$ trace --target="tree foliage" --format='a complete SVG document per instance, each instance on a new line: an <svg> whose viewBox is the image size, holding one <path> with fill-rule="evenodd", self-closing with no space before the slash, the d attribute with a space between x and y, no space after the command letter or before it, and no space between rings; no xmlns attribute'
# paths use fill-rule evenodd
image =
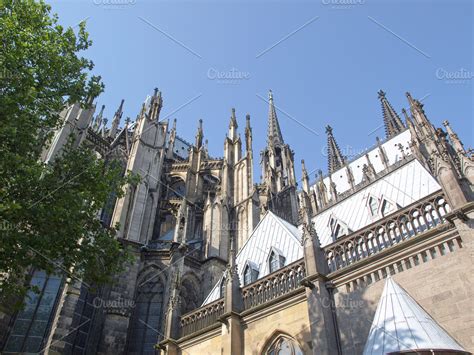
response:
<svg viewBox="0 0 474 355"><path fill-rule="evenodd" d="M50 7L43 2L4 0L0 5L0 62L1 66L0 97L0 271L2 277L0 285L0 298L24 294L28 288L25 275L33 269L43 269L49 272L61 271L93 283L102 283L110 281L112 276L119 271L128 254L115 238L115 229L103 227L97 217L100 210L112 193L120 197L123 186L128 180L114 164L107 164L86 147L75 149L69 144L62 155L51 164L44 164L40 159L42 150L61 123L60 112L69 104L80 102L86 104L88 98L96 96L104 89L99 77L92 76L93 62L79 55L91 45L83 22L76 29L60 26L56 15L52 15Z"/></svg>

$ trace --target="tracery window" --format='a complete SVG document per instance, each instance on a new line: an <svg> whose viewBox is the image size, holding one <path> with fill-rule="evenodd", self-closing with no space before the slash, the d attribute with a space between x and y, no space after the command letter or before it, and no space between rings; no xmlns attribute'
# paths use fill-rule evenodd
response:
<svg viewBox="0 0 474 355"><path fill-rule="evenodd" d="M61 277L56 275L48 275L43 271L35 271L29 284L34 287L40 292L38 293L32 290L28 291L25 301L25 306L17 315L7 342L4 349L4 353L39 353L45 345L43 341L51 325L52 315L62 283Z"/></svg>
<svg viewBox="0 0 474 355"><path fill-rule="evenodd" d="M137 291L134 311L129 333L128 346L128 353L137 354L154 354L154 345L158 342L161 330L161 321L163 301L163 285L157 277L147 277L151 280L140 285Z"/></svg>
<svg viewBox="0 0 474 355"><path fill-rule="evenodd" d="M295 341L294 341L288 337L284 336L279 336L276 340L272 342L268 349L262 355L303 355L301 348L297 345Z"/></svg>

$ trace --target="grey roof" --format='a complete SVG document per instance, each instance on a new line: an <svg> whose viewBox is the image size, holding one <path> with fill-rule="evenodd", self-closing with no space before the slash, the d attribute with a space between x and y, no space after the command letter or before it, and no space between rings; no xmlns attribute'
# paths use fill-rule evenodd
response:
<svg viewBox="0 0 474 355"><path fill-rule="evenodd" d="M363 355L381 355L393 352L408 350L437 349L465 351L445 330L441 328L433 318L402 288L390 277L386 281L384 289L378 305L364 350Z"/></svg>
<svg viewBox="0 0 474 355"><path fill-rule="evenodd" d="M280 218L270 211L268 211L257 225L250 236L237 254L237 266L241 285L243 285L243 271L247 261L255 268L259 271L258 279L262 278L270 273L267 260L271 250L275 250L279 254L285 257L285 265L295 262L303 257L303 250L301 244L301 231L295 226ZM203 304L207 304L219 299L219 286L222 278L214 287L205 300Z"/></svg>
<svg viewBox="0 0 474 355"><path fill-rule="evenodd" d="M407 206L435 192L440 190L440 186L428 171L416 159L412 161L376 181L342 201L313 217L313 221L322 245L324 246L333 242L331 228L329 223L331 216L344 223L351 231L357 231L383 218L381 207L384 200L390 203L396 210ZM374 215L371 213L368 201L372 197L377 200L378 208L378 212Z"/></svg>

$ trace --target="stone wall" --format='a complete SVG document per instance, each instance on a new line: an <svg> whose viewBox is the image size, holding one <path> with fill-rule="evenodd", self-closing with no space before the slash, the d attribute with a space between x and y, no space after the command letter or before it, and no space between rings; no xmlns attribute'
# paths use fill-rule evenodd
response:
<svg viewBox="0 0 474 355"><path fill-rule="evenodd" d="M311 353L310 346L311 339L306 298L297 303L289 305L277 305L271 312L263 311L263 314L258 316L252 315L244 317L244 342L245 346L244 355L254 355L261 354L263 349L277 334L282 333L287 335L294 339L302 350L305 355Z"/></svg>
<svg viewBox="0 0 474 355"><path fill-rule="evenodd" d="M456 241L455 249L443 255L438 252L434 258L428 253L426 259L420 258L418 266L413 263L409 269L404 263L399 271L394 268L395 274L391 277L413 298L453 337L468 351L474 352L474 339L472 335L472 329L474 325L473 302L473 288L474 284L472 257L470 248L460 248ZM384 275L380 274L380 279L367 286L361 286L349 291L347 285L339 286L335 295L338 324L340 331L343 354L361 354L363 350L384 285Z"/></svg>

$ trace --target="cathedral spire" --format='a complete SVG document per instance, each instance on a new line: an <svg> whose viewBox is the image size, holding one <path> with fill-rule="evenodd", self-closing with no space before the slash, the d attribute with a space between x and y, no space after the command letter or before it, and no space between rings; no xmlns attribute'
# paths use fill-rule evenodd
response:
<svg viewBox="0 0 474 355"><path fill-rule="evenodd" d="M284 144L284 143L277 116L273 100L273 95L271 89L269 92L269 105L268 128L268 135L267 140L268 144Z"/></svg>
<svg viewBox="0 0 474 355"><path fill-rule="evenodd" d="M309 193L309 178L308 173L306 168L304 159L301 160L302 174L303 189L308 195Z"/></svg>
<svg viewBox="0 0 474 355"><path fill-rule="evenodd" d="M105 108L105 105L102 105L101 109L95 120L93 128L94 131L97 132L99 131L100 127L102 124L103 113Z"/></svg>
<svg viewBox="0 0 474 355"><path fill-rule="evenodd" d="M229 125L229 129L228 136L231 141L235 141L238 138L237 131L238 126L235 112L235 108L232 108L231 113L231 115Z"/></svg>
<svg viewBox="0 0 474 355"><path fill-rule="evenodd" d="M398 115L389 102L386 97L386 93L381 90L378 93L378 97L381 102L384 122L386 134L386 137L389 138L399 133L405 129L403 123Z"/></svg>
<svg viewBox="0 0 474 355"><path fill-rule="evenodd" d="M117 132L120 121L122 117L123 111L123 109L124 99L122 99L118 109L117 110L113 118L111 128L108 135L110 136L108 137L114 138Z"/></svg>
<svg viewBox="0 0 474 355"><path fill-rule="evenodd" d="M332 131L332 127L328 125L326 128L327 138L328 160L328 169L330 174L342 167L344 164L344 158L341 153L340 149L333 135Z"/></svg>
<svg viewBox="0 0 474 355"><path fill-rule="evenodd" d="M198 150L199 149L202 147L203 139L203 121L204 120L200 119L195 139L195 146Z"/></svg>
<svg viewBox="0 0 474 355"><path fill-rule="evenodd" d="M246 116L245 139L246 137L246 150L247 152L251 152L252 150L252 129L250 123L250 116L248 113Z"/></svg>
<svg viewBox="0 0 474 355"><path fill-rule="evenodd" d="M156 88L155 87L153 96L151 99L148 114L146 115L148 119L154 121L154 120L158 121L159 120L159 116L162 106L163 102L161 92Z"/></svg>
<svg viewBox="0 0 474 355"><path fill-rule="evenodd" d="M465 154L465 150L463 145L457 134L451 128L448 120L443 121L443 123L445 127L450 140L456 152L463 154Z"/></svg>

